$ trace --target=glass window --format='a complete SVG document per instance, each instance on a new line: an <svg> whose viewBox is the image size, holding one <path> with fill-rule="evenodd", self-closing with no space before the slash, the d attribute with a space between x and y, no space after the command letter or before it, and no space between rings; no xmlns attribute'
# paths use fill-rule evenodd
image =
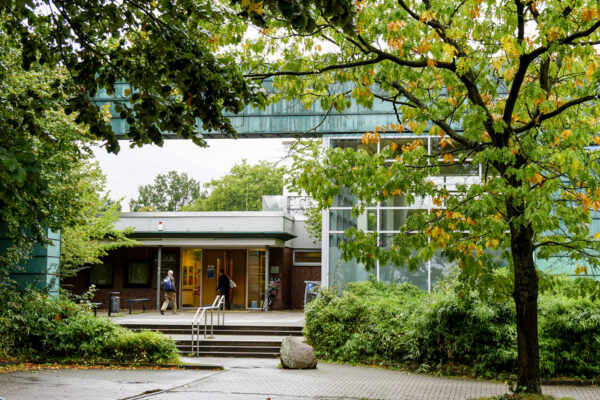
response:
<svg viewBox="0 0 600 400"><path fill-rule="evenodd" d="M430 138L431 142L431 149L430 154L433 155L441 155L441 154L450 152L457 159L459 154L466 153L472 155L473 150L464 148L462 145L457 142L453 142L454 147L447 145L442 150L440 139L438 138Z"/></svg>
<svg viewBox="0 0 600 400"><path fill-rule="evenodd" d="M477 176L479 173L479 165L470 162L466 161L458 164L448 165L440 165L440 171L439 175L444 176Z"/></svg>
<svg viewBox="0 0 600 400"><path fill-rule="evenodd" d="M348 261L344 261L341 256L342 252L338 245L343 241L347 241L347 238L342 234L331 234L329 242L329 283L331 287L338 287L343 286L350 282L363 281L368 280L370 274L375 275L376 271L367 271L363 264L358 263L355 259Z"/></svg>
<svg viewBox="0 0 600 400"><path fill-rule="evenodd" d="M410 138L404 138L382 139L381 142L381 147L382 151L386 146L393 146L395 143L396 149L392 151L392 156L388 159L392 159L402 154L402 148L416 141L421 141L425 149L427 149L427 137L412 137Z"/></svg>
<svg viewBox="0 0 600 400"><path fill-rule="evenodd" d="M337 207L352 207L358 203L358 199L355 195L351 193L349 189L344 186L341 190L340 194L336 195L333 200L332 206Z"/></svg>
<svg viewBox="0 0 600 400"><path fill-rule="evenodd" d="M374 154L377 153L377 143L371 143L368 145L366 145L361 142L361 138L357 137L356 139L331 139L331 148L349 148L357 150L361 149L365 151L370 154Z"/></svg>
<svg viewBox="0 0 600 400"><path fill-rule="evenodd" d="M329 221L331 231L343 231L352 227L357 227L357 218L351 215L351 210L344 210L334 209L330 211L330 223Z"/></svg>
<svg viewBox="0 0 600 400"><path fill-rule="evenodd" d="M426 212L426 210L420 209L386 209L380 211L380 215L381 231L398 231L405 225L408 218L413 215Z"/></svg>
<svg viewBox="0 0 600 400"><path fill-rule="evenodd" d="M112 262L103 262L103 263L92 265L90 269L90 285L93 284L99 287L112 287L113 283L113 266Z"/></svg>
<svg viewBox="0 0 600 400"><path fill-rule="evenodd" d="M150 287L151 278L150 271L150 262L146 260L142 260L140 261L129 261L127 265L127 276L126 285L133 287Z"/></svg>
<svg viewBox="0 0 600 400"><path fill-rule="evenodd" d="M380 280L387 282L406 283L412 284L423 290L428 290L428 262L423 262L413 271L409 270L407 265L403 265L397 266L392 263L388 263L379 267L379 274ZM380 246L384 248L390 248L394 243L394 237L399 234L380 234Z"/></svg>
<svg viewBox="0 0 600 400"><path fill-rule="evenodd" d="M321 251L294 250L294 265L321 265Z"/></svg>

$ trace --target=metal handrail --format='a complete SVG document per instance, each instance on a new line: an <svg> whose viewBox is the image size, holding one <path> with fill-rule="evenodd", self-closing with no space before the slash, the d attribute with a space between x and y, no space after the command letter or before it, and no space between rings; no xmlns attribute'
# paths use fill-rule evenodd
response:
<svg viewBox="0 0 600 400"><path fill-rule="evenodd" d="M200 325L202 320L202 316L204 316L204 338L207 338L208 312L206 311L210 311L210 325L211 329L210 334L210 338L213 338L213 310L217 310L217 325L224 325L225 319L225 295L217 295L211 306L199 307L196 312L192 321L192 352L198 355L200 350Z"/></svg>

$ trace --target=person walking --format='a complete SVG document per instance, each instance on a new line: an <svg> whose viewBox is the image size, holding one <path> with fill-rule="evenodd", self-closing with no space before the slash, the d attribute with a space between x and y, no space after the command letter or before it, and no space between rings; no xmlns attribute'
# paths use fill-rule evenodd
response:
<svg viewBox="0 0 600 400"><path fill-rule="evenodd" d="M167 308L170 302L172 305L172 313L177 314L176 294L175 287L175 283L173 274L173 270L169 270L167 276L163 279L162 283L165 290L165 300L160 310L161 314L164 315L164 312Z"/></svg>
<svg viewBox="0 0 600 400"><path fill-rule="evenodd" d="M228 310L230 310L229 296L230 282L230 277L225 274L223 269L222 268L219 272L220 274L218 280L218 284L217 289L218 293L225 296L225 303L227 307Z"/></svg>

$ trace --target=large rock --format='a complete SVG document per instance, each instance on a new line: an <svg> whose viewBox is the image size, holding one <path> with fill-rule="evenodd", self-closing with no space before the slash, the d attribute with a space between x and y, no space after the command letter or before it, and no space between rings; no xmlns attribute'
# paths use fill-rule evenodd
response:
<svg viewBox="0 0 600 400"><path fill-rule="evenodd" d="M312 346L303 343L301 338L289 336L283 339L280 350L280 356L282 367L290 369L315 369L317 365L317 361Z"/></svg>

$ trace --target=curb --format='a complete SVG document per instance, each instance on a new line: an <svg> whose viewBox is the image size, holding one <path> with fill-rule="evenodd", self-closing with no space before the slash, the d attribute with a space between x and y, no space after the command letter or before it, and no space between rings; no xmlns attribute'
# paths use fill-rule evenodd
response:
<svg viewBox="0 0 600 400"><path fill-rule="evenodd" d="M584 380L568 379L562 380L542 379L541 381L542 385L549 386L595 386L600 385L600 380Z"/></svg>

